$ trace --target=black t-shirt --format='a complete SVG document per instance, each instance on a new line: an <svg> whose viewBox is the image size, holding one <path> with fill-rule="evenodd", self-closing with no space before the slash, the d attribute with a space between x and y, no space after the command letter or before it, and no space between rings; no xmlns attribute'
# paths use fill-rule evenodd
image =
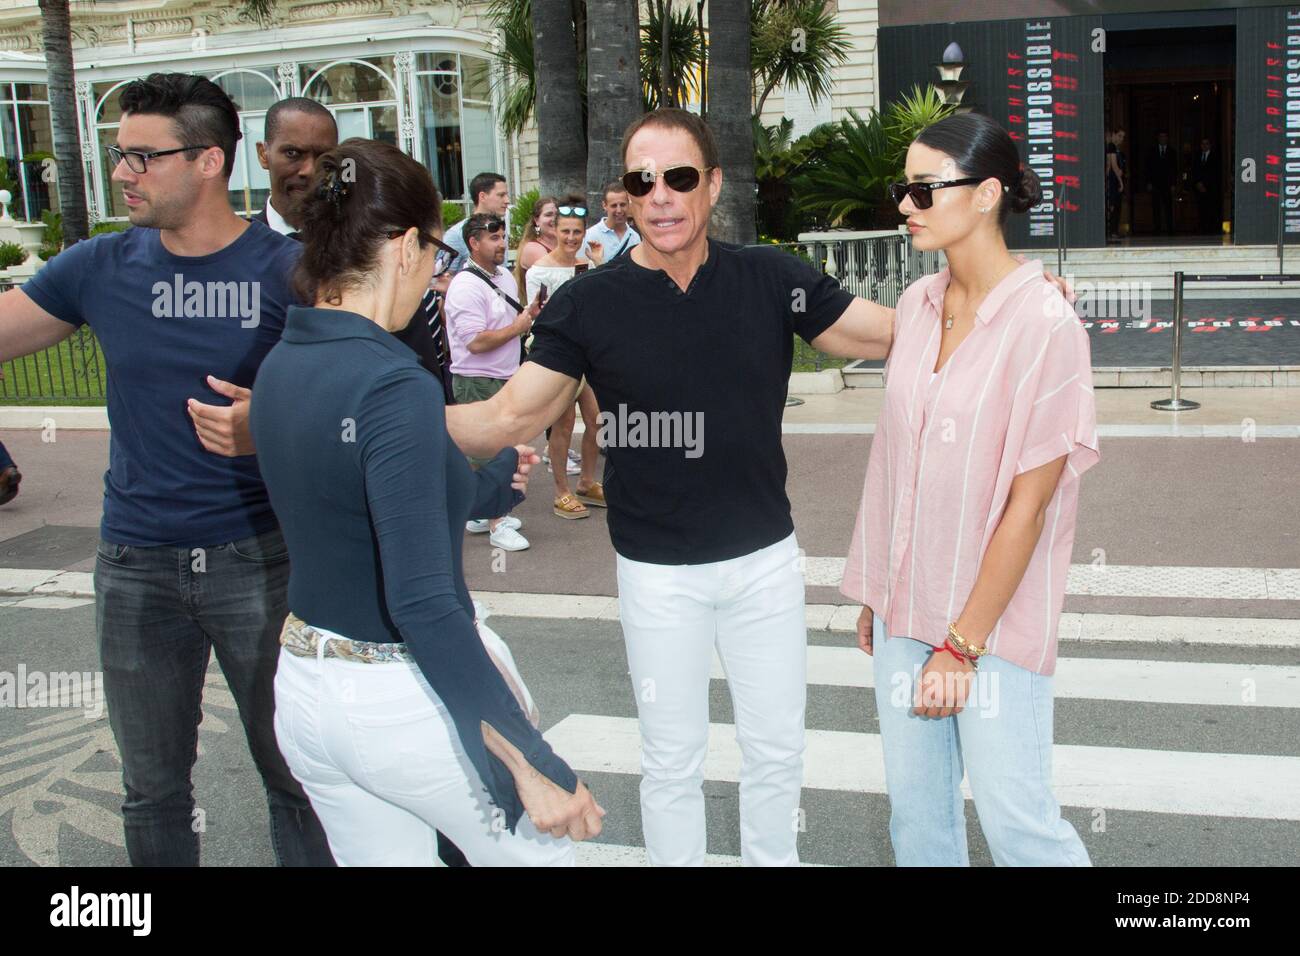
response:
<svg viewBox="0 0 1300 956"><path fill-rule="evenodd" d="M803 261L779 249L737 246L710 240L708 257L684 293L664 271L647 269L626 255L567 281L546 304L535 323L530 360L576 379L586 375L602 410L600 432L607 449L604 479L611 537L617 553L633 560L659 564L705 564L745 555L783 539L794 530L785 485L787 470L781 442L781 426L796 333L809 342L834 324L854 297Z"/></svg>

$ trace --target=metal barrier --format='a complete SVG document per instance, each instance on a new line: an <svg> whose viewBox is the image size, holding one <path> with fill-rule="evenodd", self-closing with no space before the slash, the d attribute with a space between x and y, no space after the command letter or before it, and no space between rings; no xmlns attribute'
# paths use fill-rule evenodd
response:
<svg viewBox="0 0 1300 956"><path fill-rule="evenodd" d="M0 402L15 401L38 404L101 403L106 397L106 372L103 356L89 327L81 326L72 336L43 351L11 360L0 365ZM15 284L9 280L0 280L0 293L13 288Z"/></svg>
<svg viewBox="0 0 1300 956"><path fill-rule="evenodd" d="M1300 281L1300 274L1288 274L1280 272L1275 274L1186 274L1177 270L1174 275L1174 317L1171 370L1171 398L1151 402L1150 407L1159 410L1179 411L1200 408L1200 403L1181 398L1181 348L1183 329L1183 295L1185 282L1273 282ZM1279 245L1279 258L1282 249Z"/></svg>

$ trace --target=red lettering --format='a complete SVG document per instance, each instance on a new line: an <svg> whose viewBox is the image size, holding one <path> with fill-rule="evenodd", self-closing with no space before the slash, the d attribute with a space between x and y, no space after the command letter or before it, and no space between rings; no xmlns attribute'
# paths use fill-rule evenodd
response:
<svg viewBox="0 0 1300 956"><path fill-rule="evenodd" d="M1079 136L1078 132L1074 131L1055 131L1054 136L1059 138L1078 140Z"/></svg>
<svg viewBox="0 0 1300 956"><path fill-rule="evenodd" d="M1059 175L1054 177L1054 182L1058 184L1073 188L1080 188L1080 178L1076 175Z"/></svg>
<svg viewBox="0 0 1300 956"><path fill-rule="evenodd" d="M1073 117L1078 115L1077 105L1070 103L1057 103L1053 105L1053 111L1056 115Z"/></svg>
<svg viewBox="0 0 1300 956"><path fill-rule="evenodd" d="M1078 79L1074 77L1060 76L1055 76L1053 79L1053 87L1057 89L1078 90Z"/></svg>

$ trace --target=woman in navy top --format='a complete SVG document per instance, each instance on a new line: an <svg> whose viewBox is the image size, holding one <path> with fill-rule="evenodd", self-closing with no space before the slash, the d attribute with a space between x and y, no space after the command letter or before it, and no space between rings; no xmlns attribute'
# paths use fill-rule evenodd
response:
<svg viewBox="0 0 1300 956"><path fill-rule="evenodd" d="M295 276L298 295L316 307L290 307L283 336L260 367L252 395L251 424L261 470L290 551L289 608L276 682L276 736L295 776L303 783L340 864L432 864L435 828L448 834L474 864L572 863L574 841L597 835L603 811L535 728L480 639L462 571L461 544L466 520L502 516L519 502L536 455L526 445L504 450L475 472L445 432L443 390L408 347L389 334L409 321L433 273L442 204L426 169L392 145L350 139L319 160L316 182L303 198L303 252Z"/></svg>

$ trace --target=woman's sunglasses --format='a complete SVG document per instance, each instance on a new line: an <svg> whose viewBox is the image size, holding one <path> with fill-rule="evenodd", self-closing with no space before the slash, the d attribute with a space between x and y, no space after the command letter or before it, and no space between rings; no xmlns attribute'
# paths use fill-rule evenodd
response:
<svg viewBox="0 0 1300 956"><path fill-rule="evenodd" d="M587 208L583 206L562 205L557 207L558 214L564 216L571 216L584 217L587 213Z"/></svg>
<svg viewBox="0 0 1300 956"><path fill-rule="evenodd" d="M646 196L653 190L656 179L661 178L670 189L681 193L691 192L699 186L701 179L701 173L710 171L714 166L708 166L701 168L688 165L671 166L658 172L648 169L632 170L625 173L621 180L629 195L640 198Z"/></svg>
<svg viewBox="0 0 1300 956"><path fill-rule="evenodd" d="M900 205L906 197L910 197L914 205L919 211L930 208L933 202L932 190L958 186L974 185L984 181L979 178L964 178L959 180L922 183L909 183L901 182L889 184L889 193L894 202Z"/></svg>
<svg viewBox="0 0 1300 956"><path fill-rule="evenodd" d="M433 243L437 248L433 273L435 277L444 273L459 255L457 251L441 240L423 230L419 230L418 239L424 244ZM388 233L388 238L398 238L406 234L406 230L395 230Z"/></svg>

